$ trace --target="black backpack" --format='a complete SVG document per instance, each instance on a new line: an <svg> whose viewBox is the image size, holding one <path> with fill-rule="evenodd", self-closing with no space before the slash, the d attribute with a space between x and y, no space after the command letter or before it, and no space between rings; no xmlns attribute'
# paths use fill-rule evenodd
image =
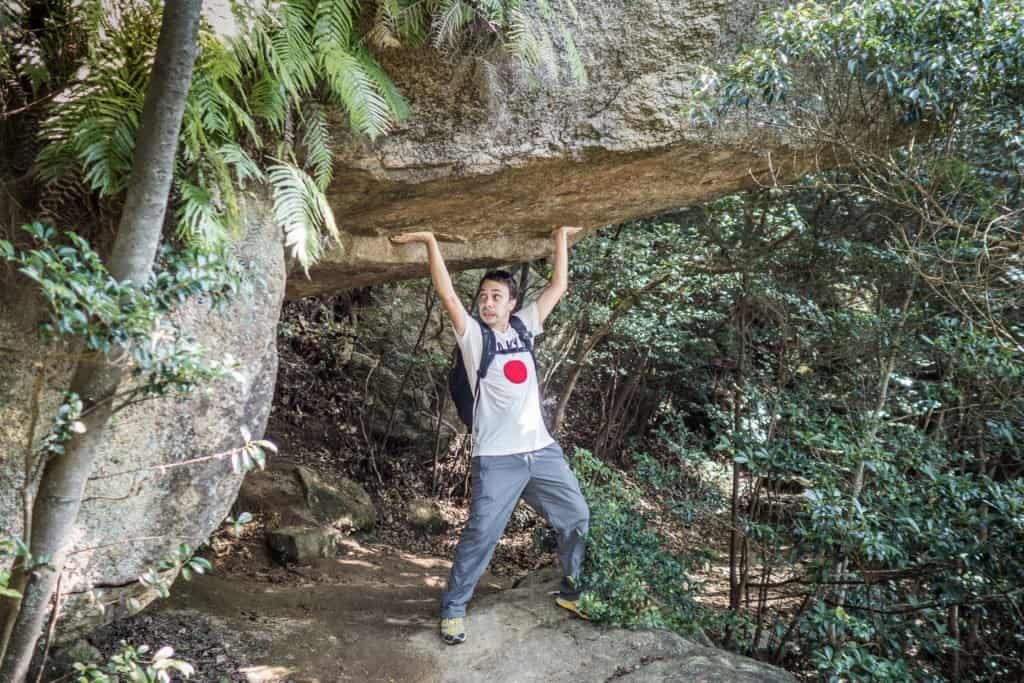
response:
<svg viewBox="0 0 1024 683"><path fill-rule="evenodd" d="M486 374L496 354L496 338L494 332L484 323L474 316L468 316L467 324L478 324L481 329L483 344L481 361L472 386L460 349L456 346L454 353L454 363L448 375L449 389L460 419L472 433L475 402L475 395L479 394L480 381ZM512 315L509 323L517 333L521 341L533 358L536 370L536 358L533 351L533 336L519 317Z"/></svg>

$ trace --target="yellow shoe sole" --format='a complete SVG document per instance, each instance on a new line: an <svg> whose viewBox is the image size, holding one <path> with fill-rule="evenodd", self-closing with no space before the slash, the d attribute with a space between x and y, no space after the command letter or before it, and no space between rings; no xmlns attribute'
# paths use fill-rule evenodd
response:
<svg viewBox="0 0 1024 683"><path fill-rule="evenodd" d="M571 601L565 598L557 597L555 600L556 605L568 611L577 617L585 620L590 621L590 617L578 608L578 601Z"/></svg>

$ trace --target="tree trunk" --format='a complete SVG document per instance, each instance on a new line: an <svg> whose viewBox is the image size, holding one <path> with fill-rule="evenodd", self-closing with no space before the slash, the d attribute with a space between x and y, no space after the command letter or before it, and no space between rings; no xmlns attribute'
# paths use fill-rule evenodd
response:
<svg viewBox="0 0 1024 683"><path fill-rule="evenodd" d="M66 445L65 455L47 461L33 507L31 523L31 565L16 567L11 585L23 594L20 602L5 600L0 618L4 624L0 683L19 683L25 679L68 549L67 544L78 516L85 488L106 425L113 410L112 398L121 380L122 368L99 358L81 357L69 388L82 398L85 433L75 435ZM202 0L169 0L164 8L158 46L146 96L126 199L108 268L110 275L119 281L129 280L138 288L148 280L162 232L182 117L198 50L197 37Z"/></svg>
<svg viewBox="0 0 1024 683"><path fill-rule="evenodd" d="M746 347L749 331L749 318L747 296L749 289L749 275L745 272L742 277L741 294L737 307L734 329L738 352L737 367L733 390L732 419L733 440L738 439L742 431L743 391L745 386L747 360ZM739 576L740 547L741 539L739 512L739 500L743 466L735 461L735 452L733 452L732 473L732 483L730 501L729 571L730 593L730 609L735 612L739 612L741 600L741 584ZM743 542L747 538L743 533Z"/></svg>

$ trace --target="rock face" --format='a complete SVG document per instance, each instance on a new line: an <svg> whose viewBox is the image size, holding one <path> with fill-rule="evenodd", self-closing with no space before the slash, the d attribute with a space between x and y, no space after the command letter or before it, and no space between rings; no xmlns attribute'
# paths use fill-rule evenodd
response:
<svg viewBox="0 0 1024 683"><path fill-rule="evenodd" d="M356 530L363 531L371 529L376 522L376 512L369 494L354 481L340 476L336 481L328 482L308 468L287 463L272 463L266 471L254 471L247 475L238 495L236 506L239 511L258 512L272 519L275 524L335 527L345 531Z"/></svg>
<svg viewBox="0 0 1024 683"><path fill-rule="evenodd" d="M62 587L69 592L60 623L65 630L105 622L125 613L124 596L133 595L144 603L156 596L136 582L137 577L183 542L196 547L221 523L236 495L242 476L233 474L227 461L217 459L161 471L155 467L223 452L242 444L239 428L245 425L256 438L262 435L271 406L277 369L276 326L284 291L285 263L279 230L268 218L273 213L266 204L252 199L238 253L251 267L255 282L251 292L236 299L222 314L201 303L190 304L176 313L176 322L218 358L228 351L240 362L241 383L226 379L183 401L162 399L139 404L119 413L108 428L105 447L87 489ZM22 535L23 505L17 491L24 479L24 452L30 421L35 368L46 369L46 388L40 395L40 416L36 439L45 431L58 395L51 389L66 386L69 367L60 354L37 343L35 329L40 312L30 295L5 288L0 300L0 394L0 473L4 482L0 496L0 534Z"/></svg>
<svg viewBox="0 0 1024 683"><path fill-rule="evenodd" d="M370 530L376 522L376 512L369 494L354 481L340 476L330 483L308 468L287 463L272 462L267 470L250 472L242 484L235 506L238 513L247 512L261 514L268 523L267 543L275 560L282 564L307 564L319 558L331 557L337 550L342 532Z"/></svg>
<svg viewBox="0 0 1024 683"><path fill-rule="evenodd" d="M428 229L458 236L468 241L445 246L446 258L456 269L535 259L548 253L551 226L565 224L594 228L706 200L752 185L770 172L802 163L786 140L741 118L713 130L691 123L683 112L700 69L731 53L745 39L759 10L773 3L762 0L622 0L598 3L577 1L578 16L563 12L587 72L586 83L572 77L556 27L548 25L557 59L532 87L517 62L497 54L448 61L433 50L404 50L386 54L383 63L411 104L413 116L373 144L347 136L340 121L333 128L341 143L336 152L337 171L328 195L344 238L311 273L311 278L296 277L288 281L289 298L427 274L422 247L392 247L387 236L410 229Z"/></svg>
<svg viewBox="0 0 1024 683"><path fill-rule="evenodd" d="M550 591L557 590L559 580L555 578L474 600L466 624L469 637L466 643L453 647L441 644L436 634L422 631L411 637L413 648L437 656L436 680L445 683L485 683L491 681L515 681L519 683L558 681L627 681L631 683L677 682L682 683L790 683L796 680L784 671L751 659L694 643L667 631L603 629L577 619L566 619L558 608L553 607Z"/></svg>
<svg viewBox="0 0 1024 683"><path fill-rule="evenodd" d="M338 538L332 530L326 530L319 527L282 527L267 532L267 543L275 560L283 565L296 564L308 564L318 559L330 557L337 552Z"/></svg>

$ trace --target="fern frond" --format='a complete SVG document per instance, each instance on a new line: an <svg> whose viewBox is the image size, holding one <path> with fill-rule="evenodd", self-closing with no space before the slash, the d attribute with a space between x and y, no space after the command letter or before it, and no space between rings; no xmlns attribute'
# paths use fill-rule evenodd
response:
<svg viewBox="0 0 1024 683"><path fill-rule="evenodd" d="M387 131L391 125L392 113L388 102L381 92L381 86L371 74L367 72L359 58L341 46L331 46L321 50L320 61L327 83L334 98L347 111L351 127L366 134L373 139Z"/></svg>
<svg viewBox="0 0 1024 683"><path fill-rule="evenodd" d="M410 106L390 77L376 60L370 51L363 44L358 44L353 47L353 52L364 70L369 76L374 86L387 103L393 121L402 121L408 118L411 112Z"/></svg>
<svg viewBox="0 0 1024 683"><path fill-rule="evenodd" d="M197 163L202 157L206 141L203 126L203 120L201 108L194 102L187 101L183 115L180 136L180 154L183 162L187 164Z"/></svg>
<svg viewBox="0 0 1024 683"><path fill-rule="evenodd" d="M201 108L204 126L211 132L215 132L236 140L242 132L247 133L254 144L261 144L252 116L249 112L243 83L241 55L246 51L240 42L224 43L206 31L200 33L201 52L195 68L189 99L196 102Z"/></svg>
<svg viewBox="0 0 1024 683"><path fill-rule="evenodd" d="M224 157L215 149L208 149L204 159L205 164L211 169L214 177L213 184L217 191L216 206L223 207L222 216L222 221L233 228L233 233L237 236L241 234L238 219L238 208L236 188L233 182L229 165Z"/></svg>
<svg viewBox="0 0 1024 683"><path fill-rule="evenodd" d="M520 10L516 9L509 13L507 28L505 48L510 54L519 59L524 69L535 66L540 62L540 47L529 17Z"/></svg>
<svg viewBox="0 0 1024 683"><path fill-rule="evenodd" d="M234 168L236 181L240 189L245 189L247 181L252 180L263 182L265 177L262 171L256 163L239 144L228 142L219 147L217 151L229 166Z"/></svg>
<svg viewBox="0 0 1024 683"><path fill-rule="evenodd" d="M274 132L279 134L283 132L288 109L288 104L285 86L279 81L267 73L254 85L250 93L250 103L254 116L264 120Z"/></svg>
<svg viewBox="0 0 1024 683"><path fill-rule="evenodd" d="M387 3L389 7L389 12L394 18L394 25L395 33L403 43L416 47L424 45L430 36L430 18L433 6L437 0L414 0L409 4L404 6L397 0L382 0L383 3Z"/></svg>
<svg viewBox="0 0 1024 683"><path fill-rule="evenodd" d="M442 0L437 12L434 16L431 29L433 36L433 45L440 50L454 46L460 34L473 18L473 10L458 0Z"/></svg>
<svg viewBox="0 0 1024 683"><path fill-rule="evenodd" d="M312 169L315 182L320 190L325 191L333 177L333 156L330 146L330 141L327 118L322 107L311 107L311 112L306 115L303 122L304 126L303 144L306 165Z"/></svg>
<svg viewBox="0 0 1024 683"><path fill-rule="evenodd" d="M556 15L549 3L545 0L536 0L536 4L545 20L552 24L556 22Z"/></svg>
<svg viewBox="0 0 1024 683"><path fill-rule="evenodd" d="M380 0L377 5L373 23L365 37L367 43L381 49L389 49L401 47L402 43L397 30L397 18L402 9L396 0Z"/></svg>
<svg viewBox="0 0 1024 683"><path fill-rule="evenodd" d="M278 163L268 168L268 177L271 184L276 222L281 226L285 234L285 245L299 262L308 277L308 267L321 256L320 232L325 231L340 244L340 234L334 220L333 213L324 195L310 176L296 166L286 163Z"/></svg>
<svg viewBox="0 0 1024 683"><path fill-rule="evenodd" d="M43 182L52 182L66 175L79 166L72 139L72 133L82 116L80 98L69 93L67 102L41 124L39 137L47 142L41 149L37 157L37 175Z"/></svg>
<svg viewBox="0 0 1024 683"><path fill-rule="evenodd" d="M358 13L358 0L319 0L315 10L314 41L317 45L328 44L349 45L352 41L353 17Z"/></svg>
<svg viewBox="0 0 1024 683"><path fill-rule="evenodd" d="M285 86L288 93L295 101L296 105L300 105L302 96L310 92L316 80L314 53L313 26L314 5L311 0L286 0L281 9L281 20L270 36L269 43L272 55L268 62L275 74Z"/></svg>
<svg viewBox="0 0 1024 683"><path fill-rule="evenodd" d="M178 234L181 239L192 244L199 244L210 247L221 244L225 241L228 232L219 213L215 207L211 193L201 187L188 182L179 182L179 200L176 213Z"/></svg>
<svg viewBox="0 0 1024 683"><path fill-rule="evenodd" d="M71 138L74 150L83 168L86 184L102 196L115 196L125 189L131 168L137 130L142 107L141 93L134 93L135 99L116 92L91 98L86 108L87 112L73 132Z"/></svg>
<svg viewBox="0 0 1024 683"><path fill-rule="evenodd" d="M588 79L586 69L576 45L570 33L563 23L559 20L559 29L566 51L566 57L569 64L571 73L576 84L580 86L584 86L588 84Z"/></svg>

